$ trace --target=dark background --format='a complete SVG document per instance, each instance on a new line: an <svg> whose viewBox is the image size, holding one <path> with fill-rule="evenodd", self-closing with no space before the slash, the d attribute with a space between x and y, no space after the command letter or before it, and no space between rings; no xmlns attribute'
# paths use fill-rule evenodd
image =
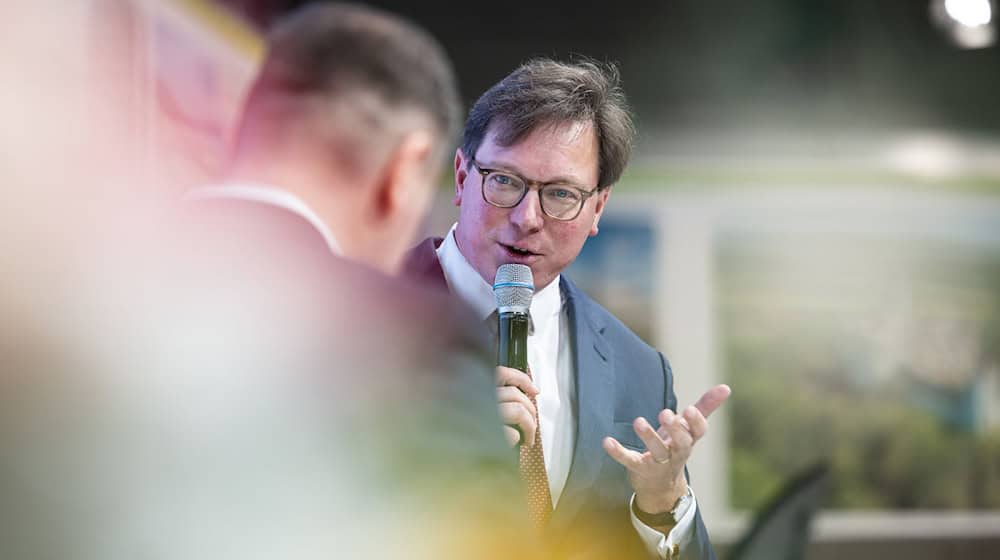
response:
<svg viewBox="0 0 1000 560"><path fill-rule="evenodd" d="M620 63L624 84L642 128L653 126L719 128L767 125L788 129L851 128L859 129L942 128L989 134L1000 129L1000 50L996 46L977 50L959 50L932 21L927 0L860 0L648 1L626 0L596 3L513 0L501 3L480 3L427 0L418 2L382 1L366 2L406 16L422 24L443 42L455 63L467 103L525 59L539 55L565 57L576 53ZM306 2L294 0L219 0L262 29L284 12Z"/></svg>

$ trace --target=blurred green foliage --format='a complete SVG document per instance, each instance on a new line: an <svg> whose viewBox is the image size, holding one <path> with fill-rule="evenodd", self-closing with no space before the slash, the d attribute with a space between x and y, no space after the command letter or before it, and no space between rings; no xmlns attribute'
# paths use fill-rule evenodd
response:
<svg viewBox="0 0 1000 560"><path fill-rule="evenodd" d="M865 395L821 390L812 380L774 370L766 372L749 367L732 371L728 380L741 397L732 401L730 486L732 506L737 509L757 509L787 479L819 459L830 461L835 486L828 507L848 509L975 509L1000 507L1000 429L981 434L952 430L923 411L907 405L882 392Z"/></svg>
<svg viewBox="0 0 1000 560"><path fill-rule="evenodd" d="M926 407L914 395L915 379L904 360L880 373L874 370L884 349L867 338L879 330L856 330L844 317L863 312L855 292L833 293L830 288L847 282L813 285L808 277L790 284L775 284L790 259L822 258L830 247L800 246L796 252L782 253L762 239L743 238L723 244L718 256L719 317L725 378L738 397L730 401L730 467L731 506L735 509L758 509L786 480L818 460L829 461L834 485L827 507L839 509L987 509L1000 507L1000 425L988 424L965 425ZM944 317L964 321L979 340L969 379L1000 375L997 366L1000 305L1000 258L994 254L927 245L907 252L897 246L866 264L843 272L852 281L872 289L888 254L908 262L910 288L917 297L907 321L921 323ZM940 392L948 396L954 387L943 382ZM917 349L904 345L903 358ZM993 406L1000 404L1000 395L993 395Z"/></svg>

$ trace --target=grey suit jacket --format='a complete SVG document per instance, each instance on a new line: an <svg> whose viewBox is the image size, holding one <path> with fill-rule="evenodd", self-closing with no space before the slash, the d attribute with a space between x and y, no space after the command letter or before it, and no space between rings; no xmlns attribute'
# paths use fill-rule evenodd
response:
<svg viewBox="0 0 1000 560"><path fill-rule="evenodd" d="M605 436L611 435L627 446L639 450L645 448L632 429L632 421L640 415L656 425L659 412L665 408L676 410L672 371L663 355L645 343L609 312L585 294L563 274L560 286L566 300L575 366L577 434L572 463L566 485L553 516L547 538L557 555L574 558L643 558L647 555L631 523L628 505L632 491L623 468L606 454L601 443ZM440 287L447 287L435 250L441 239L431 238L411 250L404 265L408 275ZM705 526L698 513L693 541L684 549L683 558L710 560L716 558Z"/></svg>

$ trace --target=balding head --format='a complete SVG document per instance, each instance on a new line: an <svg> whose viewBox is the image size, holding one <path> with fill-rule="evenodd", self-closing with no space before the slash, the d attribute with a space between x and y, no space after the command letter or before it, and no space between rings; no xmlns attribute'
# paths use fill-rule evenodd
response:
<svg viewBox="0 0 1000 560"><path fill-rule="evenodd" d="M237 134L237 151L266 149L270 158L291 135L327 145L327 156L335 159L345 173L365 173L378 164L378 156L410 129L427 128L440 139L450 139L458 124L459 104L453 71L442 48L427 32L396 16L360 5L322 3L309 5L278 22L267 36L267 56L248 96Z"/></svg>
<svg viewBox="0 0 1000 560"><path fill-rule="evenodd" d="M297 194L329 225L349 256L369 261L375 253L388 253L390 262L409 244L430 199L431 186L459 121L459 101L453 70L441 46L426 31L396 16L365 6L327 3L308 5L280 21L267 35L268 53L249 93L238 128L232 159L232 178L269 183Z"/></svg>

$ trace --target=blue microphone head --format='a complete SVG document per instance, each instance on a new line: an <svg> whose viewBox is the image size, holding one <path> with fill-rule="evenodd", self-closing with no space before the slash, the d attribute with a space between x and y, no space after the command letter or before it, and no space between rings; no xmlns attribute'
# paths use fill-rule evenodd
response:
<svg viewBox="0 0 1000 560"><path fill-rule="evenodd" d="M514 312L527 313L530 305L534 290L533 277L529 266L521 264L503 264L497 269L493 289L499 313Z"/></svg>

